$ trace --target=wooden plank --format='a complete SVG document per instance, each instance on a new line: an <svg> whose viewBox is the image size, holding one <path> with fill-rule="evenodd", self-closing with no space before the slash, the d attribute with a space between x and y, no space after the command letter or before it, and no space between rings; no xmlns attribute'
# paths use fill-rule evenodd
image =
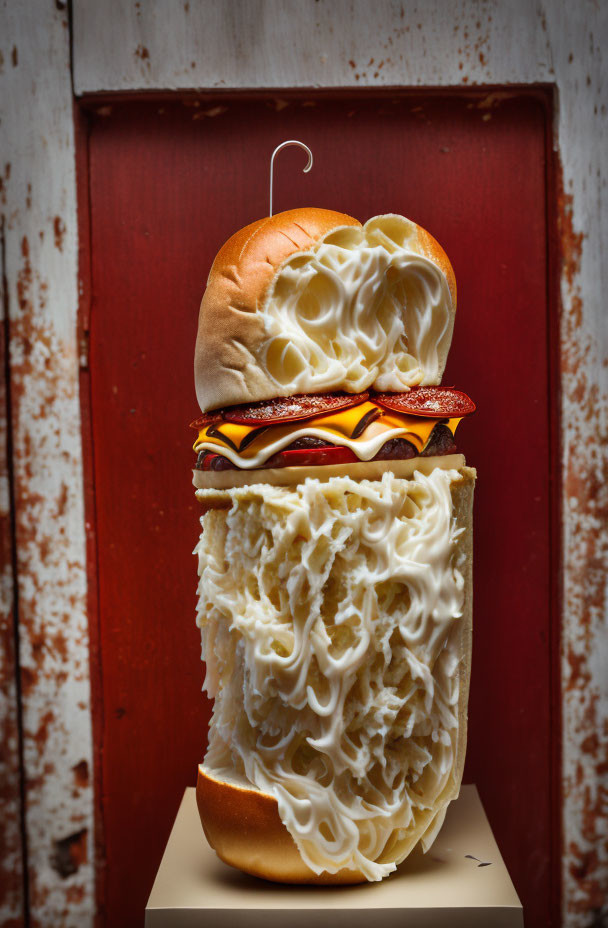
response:
<svg viewBox="0 0 608 928"><path fill-rule="evenodd" d="M551 471L548 355L546 168L547 96L518 94L490 100L485 93L456 96L389 95L335 99L309 94L268 100L104 104L91 114L90 159L92 280L91 371L100 592L100 637L103 668L103 756L104 820L109 861L106 905L114 924L128 924L148 892L184 784L194 782L195 762L202 757L207 709L200 694L199 643L193 620L194 565L189 557L198 529L189 482L190 452L186 422L197 414L192 383L192 355L199 301L214 252L234 230L266 212L268 153L283 138L300 137L314 148L315 168L303 176L298 151L285 151L275 173L276 210L306 203L322 204L364 218L382 211L404 212L427 227L444 245L456 268L460 306L446 378L480 399L478 415L462 429L463 448L480 473L476 519L476 631L467 777L476 782L531 924L545 924L551 909L551 854L556 862L551 807L551 682L550 619ZM126 805L132 827L125 834ZM132 902L123 905L128 885Z"/></svg>
<svg viewBox="0 0 608 928"><path fill-rule="evenodd" d="M17 589L19 610L20 706L23 729L24 819L27 848L27 906L33 925L90 926L95 912L91 770L92 766L84 525L76 321L78 300L75 177L68 18L66 4L30 4L0 6L0 34L2 38L1 99L4 254L9 341L9 361Z"/></svg>
<svg viewBox="0 0 608 928"><path fill-rule="evenodd" d="M368 86L443 86L468 84L550 82L555 79L555 63L547 31L586 20L592 24L596 10L588 0L576 11L555 0L533 7L525 0L488 0L481 6L466 1L428 0L423 4L385 0L336 0L332 3L303 3L296 0L236 0L222 5L209 0L174 4L169 0L108 0L102 5L91 0L74 0L74 80L77 95L106 91L274 88Z"/></svg>
<svg viewBox="0 0 608 928"><path fill-rule="evenodd" d="M23 922L25 915L23 873L23 852L21 782L21 743L16 646L15 582L13 557L14 541L11 513L11 494L9 464L9 416L7 392L6 337L7 330L4 255L4 224L0 228L0 658L0 782L0 820L2 824L0 831L0 925L15 927Z"/></svg>
<svg viewBox="0 0 608 928"><path fill-rule="evenodd" d="M564 912L567 925L584 925L597 906L606 877L606 853L601 840L600 802L605 780L603 720L606 716L605 639L601 632L604 601L601 577L605 554L596 533L605 513L602 446L598 443L600 412L605 402L607 369L600 364L605 343L602 295L605 289L606 224L600 218L598 190L606 171L606 112L602 102L607 74L600 39L606 32L607 7L587 0L579 5L543 4L488 2L481 9L462 0L449 4L449 16L440 0L430 0L413 15L411 6L378 2L371 25L361 4L331 5L339 25L324 23L324 5L315 3L313 18L305 4L290 5L290 21L282 21L278 36L266 27L276 11L267 3L263 23L240 16L237 4L171 4L171 10L161 4L75 2L74 53L78 88L93 92L108 88L107 75L117 75L122 90L171 88L174 84L161 71L168 64L185 88L210 87L233 67L235 86L277 86L292 84L295 73L307 85L332 81L341 86L380 84L446 84L556 81L560 109L556 137L563 168L560 241L563 257L561 330L562 334L565 514L564 529L563 639L564 717ZM2 114L13 178L35 160L44 181L34 183L36 222L27 206L27 182L12 186L6 217L12 223L9 279L14 290L20 263L19 250L24 230L30 243L46 228L48 245L54 235L54 216L61 216L70 239L76 221L74 197L68 197L57 211L57 190L72 183L73 143L69 128L63 133L69 94L66 20L60 9L44 13L62 26L59 56L56 24L48 33L38 5L28 0L13 11L2 7L3 100L10 101L11 119ZM43 247L41 258L35 245L33 267L52 278L45 311L53 321L71 317L76 281L75 264ZM62 157L53 157L50 184L42 137L52 146L61 137ZM53 126L43 134L38 111L44 100L52 102ZM376 42L387 47L376 72L369 64ZM36 399L38 387L35 377L24 382L26 398ZM137 75L130 77L123 63L136 52ZM63 370L63 383L77 391L77 374ZM57 716L66 708L66 726L70 723L70 698L60 700ZM191 63L187 53L193 40L202 52ZM46 860L46 835L38 833L42 859ZM79 520L74 521L73 544L78 548ZM70 421L70 406L63 409L65 421ZM71 452L77 462L78 449L72 444ZM103 64L105 74L91 66Z"/></svg>
<svg viewBox="0 0 608 928"><path fill-rule="evenodd" d="M334 0L333 4L237 0L228 4L189 2L169 6L165 0L148 2L75 0L74 7L74 74L77 93L246 88L266 88L303 87L457 86L550 83L556 88L555 148L559 159L558 239L561 267L559 376L551 382L561 395L561 434L554 437L554 449L561 448L562 528L555 527L562 546L563 564L555 566L563 612L555 637L561 640L562 662L557 712L564 725L558 754L562 772L554 803L563 811L563 924L569 928L583 928L599 906L608 876L608 850L602 841L601 802L608 788L605 756L608 743L608 642L604 633L606 597L602 578L608 565L608 551L598 532L607 514L605 421L608 393L607 338L604 317L608 224L601 212L599 191L606 182L608 151L605 92L608 77L602 39L608 33L608 5L589 0L574 5L552 0L535 5L525 0L490 0L478 5L465 0L428 0L423 4Z"/></svg>

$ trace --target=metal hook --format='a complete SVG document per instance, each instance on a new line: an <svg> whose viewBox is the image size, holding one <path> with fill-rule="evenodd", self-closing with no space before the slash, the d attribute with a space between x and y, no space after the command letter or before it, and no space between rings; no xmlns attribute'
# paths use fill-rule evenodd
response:
<svg viewBox="0 0 608 928"><path fill-rule="evenodd" d="M303 168L303 172L306 173L310 171L313 165L313 156L311 151L308 146L301 142L296 140L289 140L282 143L276 147L272 155L270 165L270 191L269 216L272 217L273 213L273 168L275 156L285 147L293 145L298 146L307 152L308 156L308 164Z"/></svg>

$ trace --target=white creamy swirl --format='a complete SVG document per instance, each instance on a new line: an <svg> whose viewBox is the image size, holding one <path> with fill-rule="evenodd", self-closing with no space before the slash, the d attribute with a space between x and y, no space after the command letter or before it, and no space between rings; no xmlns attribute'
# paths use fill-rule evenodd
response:
<svg viewBox="0 0 608 928"><path fill-rule="evenodd" d="M261 312L267 339L261 344L259 362L277 384L277 393L316 392L339 389L358 393L372 386L379 390L403 390L417 384L439 384L453 329L452 300L445 275L435 263L413 250L408 238L414 225L402 217L388 216L372 219L362 228L346 227L330 234L309 252L295 254L282 266Z"/></svg>
<svg viewBox="0 0 608 928"><path fill-rule="evenodd" d="M202 630L202 656L207 668L205 688L215 702L205 763L211 770L239 775L277 799L280 815L308 866L316 872L353 868L375 881L390 873L432 821L428 813L444 793L453 768L458 732L458 626L465 601L458 528L452 509L451 487L459 472L436 469L427 476L419 472L406 481L386 472L381 480L356 482L345 476L322 483L311 478L294 488L257 485L231 490L231 510L207 512L202 518L203 532L198 546L200 582L197 621Z"/></svg>

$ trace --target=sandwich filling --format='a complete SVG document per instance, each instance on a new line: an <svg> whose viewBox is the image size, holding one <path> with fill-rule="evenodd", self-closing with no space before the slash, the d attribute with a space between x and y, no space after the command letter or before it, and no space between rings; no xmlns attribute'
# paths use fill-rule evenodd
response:
<svg viewBox="0 0 608 928"><path fill-rule="evenodd" d="M422 454L450 454L456 450L453 438L461 418L476 409L468 397L458 391L437 387L412 390L405 394L316 394L277 399L242 407L234 407L207 414L192 425L200 430L193 448L198 454L197 469L215 470L233 467L246 469L258 467L352 462L413 457Z"/></svg>
<svg viewBox="0 0 608 928"><path fill-rule="evenodd" d="M323 483L310 478L292 488L259 484L229 490L231 509L208 511L202 518L203 532L197 547L200 580L197 621L202 633L202 657L206 665L205 690L215 700L205 765L220 779L242 778L277 799L279 814L308 866L316 873L347 868L361 871L368 880L379 880L394 870L420 838L429 844L448 802L458 793L462 720L459 713L460 662L463 651L464 568L463 531L453 505L453 487L464 479L458 471L436 468L428 475L416 471L411 479L401 479L388 472L377 482L336 476Z"/></svg>
<svg viewBox="0 0 608 928"><path fill-rule="evenodd" d="M456 308L455 286L449 262L437 244L416 224L396 214L376 216L363 225L334 226L308 250L299 250L290 232L292 221L307 238L309 222L304 209L299 224L294 210L284 231L260 224L239 247L238 256L229 248L214 267L201 308L195 365L197 397L203 410L225 402L238 402L241 395L255 401L270 396L343 390L354 395L368 389L400 391L418 385L440 384L451 340ZM288 247L288 256L276 267L274 258ZM257 281L268 279L268 285L259 294Z"/></svg>

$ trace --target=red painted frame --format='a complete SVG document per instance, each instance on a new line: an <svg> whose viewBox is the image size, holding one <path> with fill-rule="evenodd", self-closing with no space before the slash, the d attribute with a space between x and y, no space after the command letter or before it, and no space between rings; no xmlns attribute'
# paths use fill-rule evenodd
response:
<svg viewBox="0 0 608 928"><path fill-rule="evenodd" d="M449 120L449 110L457 111L460 118L466 122L468 111L472 111L489 128L492 120L499 121L509 107L538 107L542 112L542 141L544 164L542 170L542 186L544 198L544 240L545 244L544 269L546 314L545 324L546 338L544 350L547 358L546 382L547 418L547 528L546 532L548 567L546 595L547 609L547 646L549 650L546 679L542 691L546 694L548 736L544 751L548 768L546 784L551 796L545 825L548 858L542 866L544 876L539 880L524 879L524 871L530 868L521 866L513 855L509 842L501 839L501 823L497 817L505 799L484 795L484 784L479 782L480 760L472 753L466 771L477 780L506 858L527 908L526 924L530 925L559 924L559 853L560 849L559 812L559 723L560 701L559 678L559 581L560 548L559 503L560 473L558 413L558 392L559 384L557 358L558 353L557 308L559 304L557 280L557 249L555 229L555 169L551 144L552 93L550 88L524 89L509 88L501 105L488 104L488 100L500 100L500 88L486 88L465 93L460 89L430 93L426 91L407 92L396 90L343 93L320 91L278 92L271 94L230 94L212 98L190 96L178 103L173 96L151 100L140 95L129 101L113 98L88 100L76 110L78 164L82 294L81 318L82 338L85 355L90 331L90 317L104 305L103 294L98 306L96 302L98 296L95 275L101 277L105 273L100 256L96 266L95 240L91 235L91 207L95 198L100 196L100 189L95 179L100 168L98 149L93 152L93 165L91 161L91 131L99 131L101 125L107 125L118 118L120 130L113 141L122 160L128 160L129 154L123 143L127 136L133 141L132 124L135 119L144 131L159 114L153 111L160 109L171 112L182 107L193 118L192 125L200 125L203 119L210 126L216 117L202 114L220 107L249 107L263 114L263 107L272 103L278 113L300 106L300 115L317 107L345 104L356 112L358 107L371 106L374 100L379 107L409 107L409 119L415 125L419 119L418 132L433 132L432 122L438 118L439 109L444 105L444 117ZM95 412L100 410L100 393L94 382L95 376L88 364L84 364L81 385L85 463L87 471L86 494L87 520L89 543L89 567L92 656L92 673L94 713L94 729L97 759L96 770L96 794L98 798L98 831L97 854L102 868L99 872L100 881L100 921L105 922L105 911L111 924L133 924L141 911L170 823L172 812L177 806L181 789L158 782L149 798L149 808L152 815L152 795L161 809L162 822L157 829L153 855L138 875L138 898L123 906L119 897L124 893L115 871L124 871L125 861L120 859L116 839L119 825L113 812L108 811L111 798L107 796L108 783L112 776L107 767L107 749L111 750L113 723L108 720L108 694L104 692L104 676L100 670L104 652L104 632L101 620L103 608L100 604L97 580L100 575L104 576L97 541L99 537L99 514L96 510L96 503L100 495L99 483L100 465L95 463L95 447L105 426L99 419L96 426ZM256 137L255 149L262 149L248 169L251 176L260 177L255 204L247 202L246 191L239 188L237 202L230 203L231 208L219 213L204 262L192 266L192 273L200 296L209 258L231 231L263 212L266 207L266 170L259 174L260 166L265 164L274 140L268 133ZM285 151L275 184L277 209L293 204L288 191L294 187L302 191L301 202L306 202L305 191L311 189L299 180L300 166L297 153ZM453 259L459 277L459 247L458 242L450 243L442 231L441 210L427 218L425 209L418 204L418 208L404 211L425 225L437 236ZM491 421L483 429L480 417L468 427L467 434L462 433L464 449L474 449L470 457L471 463L480 465L479 451L483 449L483 434L487 436ZM108 852L112 857L114 874L103 870L107 845L99 836L104 834L104 823L112 819L109 830L112 834L107 846ZM450 362L445 383L454 381L465 389L470 387L469 381L465 382L462 369L457 369ZM331 190L326 190L322 202L334 208L349 210L348 205L331 197ZM131 221L128 212L118 219L105 213L106 233L117 223ZM456 349L459 329L466 317L467 308L460 300L455 339ZM515 453L512 445L507 441L502 447L491 448L491 455ZM472 702L472 729L478 722L479 711L483 714L483 706ZM481 495L483 501L483 481L487 466L480 468L480 481L477 506L479 510ZM278 120L281 124L281 134L276 138L294 137L284 120ZM184 424L191 413L196 412L193 396L191 405L183 410L182 419ZM520 153L513 149L506 158L511 164L510 171L515 169L513 162ZM380 212L391 208L388 202L379 204L374 211ZM516 806L508 814L512 817L522 805L517 806L516 797L510 801ZM512 202L508 207L515 217L519 204ZM507 736L507 744L515 745L517 740L512 733ZM121 189L120 201L128 199L130 191ZM518 684L532 688L533 681L521 679ZM276 100L288 101L289 107L277 106ZM96 346L93 344L93 369L98 362L95 358ZM112 202L115 208L119 201L114 190ZM453 185L454 178L447 177L442 183ZM519 216L518 221L523 227L528 217ZM108 149L103 156L111 162L112 156ZM106 299L108 294L107 282L102 287ZM379 179L373 176L367 181L373 184ZM470 336L472 330L470 320L467 324ZM98 140L93 138L93 148L98 145ZM141 454L143 449L140 445L136 453ZM131 475L128 480L138 473L134 469ZM189 781L193 782L194 766ZM463 228L462 235L466 237L467 229ZM132 883L134 874L127 874ZM403 207L395 206L396 211L401 211ZM226 164L225 169L230 173L230 166ZM488 197L494 193L488 188ZM189 440L185 432L185 444ZM413 116L417 110L422 114ZM507 138L502 144L509 144ZM489 787L485 784L486 795Z"/></svg>

